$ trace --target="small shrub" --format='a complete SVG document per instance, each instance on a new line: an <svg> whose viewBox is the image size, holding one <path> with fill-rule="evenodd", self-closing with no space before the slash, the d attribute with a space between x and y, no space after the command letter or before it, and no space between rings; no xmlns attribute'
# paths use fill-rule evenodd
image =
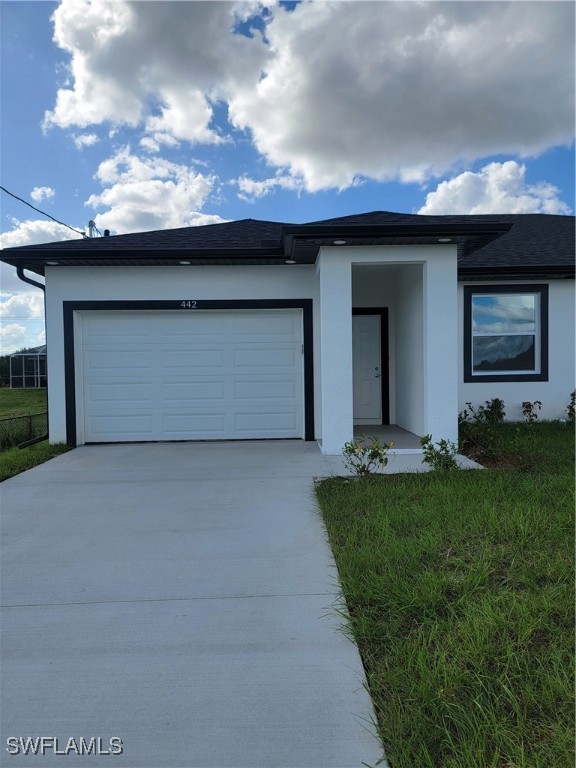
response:
<svg viewBox="0 0 576 768"><path fill-rule="evenodd" d="M460 423L466 422L495 424L503 422L505 417L505 405L504 401L498 398L485 401L485 405L481 405L476 407L469 402L466 403L467 408L460 412L458 417Z"/></svg>
<svg viewBox="0 0 576 768"><path fill-rule="evenodd" d="M480 406L480 410L482 413L485 421L492 424L502 423L504 421L505 413L505 406L504 401L498 398L493 398L489 401L485 401L485 406Z"/></svg>
<svg viewBox="0 0 576 768"><path fill-rule="evenodd" d="M465 409L459 413L459 436L460 448L470 456L479 460L488 459L494 459L501 451L502 445L501 432L499 428L504 419L505 413L505 406L504 401L498 398L485 401L485 405L474 406L468 401Z"/></svg>
<svg viewBox="0 0 576 768"><path fill-rule="evenodd" d="M541 409L542 405L541 401L537 400L533 402L527 401L522 401L522 412L525 418L528 423L535 423L538 419L538 413Z"/></svg>
<svg viewBox="0 0 576 768"><path fill-rule="evenodd" d="M383 468L387 466L388 460L387 454L394 442L386 443L381 443L379 438L375 437L371 437L367 438L365 434L361 434L360 438L345 443L342 453L346 467L359 477L364 477L372 474L375 470Z"/></svg>
<svg viewBox="0 0 576 768"><path fill-rule="evenodd" d="M571 394L569 405L566 407L567 417L570 422L574 422L576 417L576 389Z"/></svg>
<svg viewBox="0 0 576 768"><path fill-rule="evenodd" d="M424 456L423 461L430 466L433 470L444 471L459 469L459 465L455 457L457 452L457 448L456 444L443 438L434 445L432 441L432 435L428 434L421 438L421 444L424 450Z"/></svg>

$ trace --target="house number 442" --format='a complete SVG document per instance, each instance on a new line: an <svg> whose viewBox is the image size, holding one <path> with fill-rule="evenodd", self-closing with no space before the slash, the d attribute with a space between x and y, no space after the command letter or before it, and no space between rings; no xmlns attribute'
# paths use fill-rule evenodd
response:
<svg viewBox="0 0 576 768"><path fill-rule="evenodd" d="M196 309L197 307L197 302L194 300L184 300L180 303L181 308L188 309Z"/></svg>

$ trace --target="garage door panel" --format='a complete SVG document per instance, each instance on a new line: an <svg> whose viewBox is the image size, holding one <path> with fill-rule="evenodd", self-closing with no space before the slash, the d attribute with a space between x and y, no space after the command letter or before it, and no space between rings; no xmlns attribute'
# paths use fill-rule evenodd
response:
<svg viewBox="0 0 576 768"><path fill-rule="evenodd" d="M225 363L223 350L206 349L201 347L179 349L176 347L172 350L163 350L161 354L161 360L163 368L179 369L179 371L217 368L223 368Z"/></svg>
<svg viewBox="0 0 576 768"><path fill-rule="evenodd" d="M259 345L257 348L248 348L236 349L234 352L234 367L259 368L274 370L283 367L292 370L296 362L296 356L294 348L280 348L276 347Z"/></svg>
<svg viewBox="0 0 576 768"><path fill-rule="evenodd" d="M270 410L265 412L252 410L236 414L234 425L235 430L239 435L256 433L264 437L269 435L271 431L270 424L274 423L276 427L288 431L296 430L295 415L291 412L280 412L276 410Z"/></svg>
<svg viewBox="0 0 576 768"><path fill-rule="evenodd" d="M180 403L193 405L193 403L225 399L225 383L221 381L215 381L211 379L207 379L203 381L172 383L164 383L162 386L162 398L173 407L175 400Z"/></svg>
<svg viewBox="0 0 576 768"><path fill-rule="evenodd" d="M265 325L262 322L255 314L238 315L230 319L231 330L233 334L238 337L252 336L256 341L272 341L277 340L280 335L291 339L299 333L299 328L300 318L294 313L290 314L282 314L278 313L274 314L269 313Z"/></svg>
<svg viewBox="0 0 576 768"><path fill-rule="evenodd" d="M89 337L93 343L108 344L111 335L118 339L119 343L130 343L149 338L151 329L148 325L141 322L141 313L120 313L98 313L98 318L94 312L91 316L84 312L83 332L85 337Z"/></svg>
<svg viewBox="0 0 576 768"><path fill-rule="evenodd" d="M167 439L189 439L189 433L202 433L206 436L202 439L217 438L225 433L226 421L226 414L223 412L199 412L197 413L188 413L184 415L178 414L164 414L162 417L162 430L168 436Z"/></svg>
<svg viewBox="0 0 576 768"><path fill-rule="evenodd" d="M93 404L122 402L120 403L153 402L154 387L151 383L130 381L128 382L108 382L90 383L86 390L87 393L86 404L89 409Z"/></svg>
<svg viewBox="0 0 576 768"><path fill-rule="evenodd" d="M184 313L166 312L83 312L83 397L85 441L228 439L258 437L303 437L303 388L301 312L292 310L226 311Z"/></svg>
<svg viewBox="0 0 576 768"><path fill-rule="evenodd" d="M237 401L269 399L280 401L285 400L292 402L297 398L297 382L293 381L279 380L278 377L267 381L260 380L238 380L234 382L234 396Z"/></svg>
<svg viewBox="0 0 576 768"><path fill-rule="evenodd" d="M213 343L215 337L222 336L225 326L225 319L222 315L217 313L196 312L182 319L188 319L194 321L194 339L203 342ZM179 338L185 341L190 339L190 334L189 327L186 322L174 323L173 317L165 315L155 327L156 333L162 336L165 341L175 338Z"/></svg>
<svg viewBox="0 0 576 768"><path fill-rule="evenodd" d="M122 413L119 413L107 416L101 416L90 414L88 418L90 431L94 439L110 440L114 437L123 437L123 439L137 439L142 440L151 439L150 437L153 433L153 416L148 413L138 413L127 415Z"/></svg>
<svg viewBox="0 0 576 768"><path fill-rule="evenodd" d="M85 347L88 366L91 372L105 371L106 372L113 371L117 374L121 374L123 369L135 369L152 370L151 357L153 351L151 347L148 347L136 350L132 349L124 349L120 347L113 350L107 349L95 349L90 346Z"/></svg>

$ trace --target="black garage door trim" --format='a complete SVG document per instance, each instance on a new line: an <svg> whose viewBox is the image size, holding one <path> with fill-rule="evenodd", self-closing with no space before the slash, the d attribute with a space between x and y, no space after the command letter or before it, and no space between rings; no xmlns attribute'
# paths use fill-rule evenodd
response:
<svg viewBox="0 0 576 768"><path fill-rule="evenodd" d="M142 300L124 301L63 301L65 373L66 434L69 447L77 447L77 430L74 325L74 312L85 310L95 311L124 310L148 310L155 311L170 310L189 313L198 310L273 309L300 309L303 313L304 377L304 439L313 442L315 433L314 420L313 346L313 299L302 299L298 300L197 300L193 301L175 300L151 301Z"/></svg>

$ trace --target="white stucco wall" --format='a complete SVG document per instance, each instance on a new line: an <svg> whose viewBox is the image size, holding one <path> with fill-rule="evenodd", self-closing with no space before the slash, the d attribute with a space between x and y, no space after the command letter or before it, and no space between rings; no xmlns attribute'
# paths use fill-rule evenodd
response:
<svg viewBox="0 0 576 768"><path fill-rule="evenodd" d="M573 280L549 280L549 376L547 382L507 382L463 383L463 322L459 321L459 336L458 340L459 356L459 410L463 410L467 402L477 405L483 405L485 401L497 397L504 400L507 420L523 420L521 402L541 400L543 409L539 413L539 419L557 419L566 417L566 408L575 385L575 285ZM464 301L463 283L458 286L459 317L463 319ZM520 284L527 284L527 281L508 282L509 285ZM476 288L483 283L469 283ZM548 281L534 281L540 284Z"/></svg>
<svg viewBox="0 0 576 768"><path fill-rule="evenodd" d="M424 270L424 342L423 346L424 354L424 434L432 434L434 441L444 438L457 443L458 433L457 405L458 399L458 328L461 324L457 301L457 278L456 249L446 248L426 263Z"/></svg>
<svg viewBox="0 0 576 768"><path fill-rule="evenodd" d="M334 455L341 453L344 443L353 438L353 381L352 358L352 275L349 249L321 248L317 263L320 289L320 386L322 407L320 436L323 453Z"/></svg>
<svg viewBox="0 0 576 768"><path fill-rule="evenodd" d="M394 294L390 323L394 330L394 358L391 374L395 379L395 422L418 435L430 432L437 438L457 439L457 347L456 246L385 246L321 248L318 259L320 284L322 337L322 399L324 411L322 422L322 446L325 453L340 453L343 444L353 435L353 385L351 373L352 350L351 323L352 295L356 306L387 306L386 301ZM362 287L369 278L375 281L363 297ZM337 365L337 361L346 361L346 367ZM325 380L326 376L331 377L329 386ZM381 279L377 284L375 278L378 274ZM353 266L353 281L349 276Z"/></svg>
<svg viewBox="0 0 576 768"><path fill-rule="evenodd" d="M161 267L46 267L46 326L49 355L48 377L50 436L52 442L66 441L65 412L63 314L62 301L147 300L288 299L312 299L314 308L314 341L315 371L319 369L319 350L318 283L313 266L248 266L226 267L217 266ZM315 382L315 411L319 413L319 382ZM319 421L317 417L316 431L318 435Z"/></svg>
<svg viewBox="0 0 576 768"><path fill-rule="evenodd" d="M316 266L96 267L46 267L48 348L49 352L49 411L52 442L66 440L62 301L268 299L312 299L314 330L314 397L315 431L325 453L338 455L353 433L352 312L353 274L360 275L380 268L385 279L378 289L362 290L363 278L354 279L355 306L389 306L393 420L418 434L432 432L434 436L451 438L458 411L456 336L459 323L456 318L456 250L454 246L391 246L347 247L321 247Z"/></svg>
<svg viewBox="0 0 576 768"><path fill-rule="evenodd" d="M423 336L423 265L401 267L399 272L396 287L395 337L396 359L396 423L403 428L416 434L422 434L424 430Z"/></svg>

